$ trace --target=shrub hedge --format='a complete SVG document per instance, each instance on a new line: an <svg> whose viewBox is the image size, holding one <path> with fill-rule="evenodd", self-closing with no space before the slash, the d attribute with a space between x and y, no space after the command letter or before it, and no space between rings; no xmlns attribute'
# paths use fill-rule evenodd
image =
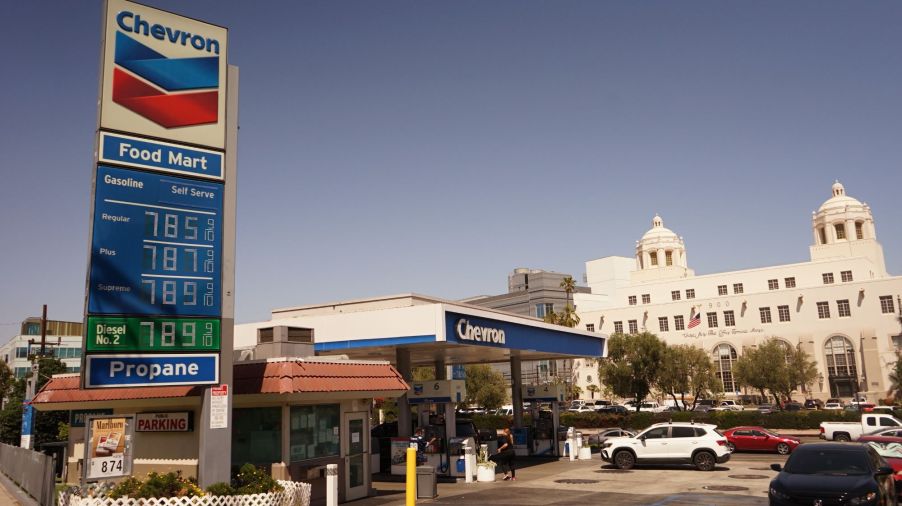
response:
<svg viewBox="0 0 902 506"><path fill-rule="evenodd" d="M859 421L861 416L856 412L819 410L813 411L781 412L763 414L754 409L743 411L691 412L673 412L656 414L645 412L617 415L594 413L575 413L565 412L561 413L561 426L570 426L581 429L586 428L623 427L641 430L654 423L670 421L686 422L691 421L714 424L723 429L743 425L761 426L774 429L818 429L821 422L828 421ZM473 415L472 418L478 429L499 429L512 426L512 417L495 415ZM530 420L529 415L524 415L524 422L527 426Z"/></svg>

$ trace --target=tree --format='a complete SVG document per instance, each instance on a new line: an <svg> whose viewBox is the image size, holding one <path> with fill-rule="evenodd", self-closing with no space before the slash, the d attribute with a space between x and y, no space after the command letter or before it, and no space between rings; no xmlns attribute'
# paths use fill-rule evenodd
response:
<svg viewBox="0 0 902 506"><path fill-rule="evenodd" d="M897 360L894 364L893 370L889 373L890 387L888 394L895 399L898 400L902 399L902 355L898 351L896 355Z"/></svg>
<svg viewBox="0 0 902 506"><path fill-rule="evenodd" d="M662 362L656 383L657 388L671 396L675 404L681 408L687 406L686 397L687 393L693 397L693 401L690 410L695 408L697 401L711 393L716 393L722 390L722 385L716 375L713 364L707 354L700 348L689 345L679 345L675 346L667 346L664 351Z"/></svg>
<svg viewBox="0 0 902 506"><path fill-rule="evenodd" d="M0 413L0 441L13 445L18 445L20 441L23 406L27 384L25 378L21 378L14 383L8 394L7 402L4 409ZM68 411L60 411L38 412L34 413L33 437L35 445L59 440L60 424L68 422ZM66 373L66 365L58 359L45 357L39 360L39 376L36 381L36 392L46 384L54 374Z"/></svg>
<svg viewBox="0 0 902 506"><path fill-rule="evenodd" d="M784 341L777 339L771 339L754 348L746 350L733 366L734 377L738 383L758 390L763 398L767 398L766 390L774 399L779 405L781 395L785 398L791 398L792 393L801 385L811 383L817 375L816 365L804 351L787 345Z"/></svg>
<svg viewBox="0 0 902 506"><path fill-rule="evenodd" d="M599 367L599 376L611 389L618 397L636 397L636 411L638 412L641 403L648 395L658 376L658 372L661 366L665 348L665 344L654 334L645 332L635 335L613 334L608 341L608 357L604 359Z"/></svg>
<svg viewBox="0 0 902 506"><path fill-rule="evenodd" d="M543 319L547 323L559 325L572 328L579 324L580 320L579 316L578 316L574 307L568 303L561 312L558 313L552 310L547 311Z"/></svg>
<svg viewBox="0 0 902 506"><path fill-rule="evenodd" d="M430 381L435 380L435 371L433 367L427 367L416 367L412 368L412 377L413 381Z"/></svg>
<svg viewBox="0 0 902 506"><path fill-rule="evenodd" d="M570 275L564 277L560 284L560 286L565 292L567 296L567 305L570 305L571 301L571 297L576 288L576 282Z"/></svg>
<svg viewBox="0 0 902 506"><path fill-rule="evenodd" d="M465 368L466 379L467 403L474 404L487 409L495 409L501 407L508 399L508 386L504 379L503 375L487 365L472 365Z"/></svg>
<svg viewBox="0 0 902 506"><path fill-rule="evenodd" d="M587 386L587 391L590 392L591 398L591 399L595 400L595 394L599 392L600 392L600 387L594 384L591 384Z"/></svg>

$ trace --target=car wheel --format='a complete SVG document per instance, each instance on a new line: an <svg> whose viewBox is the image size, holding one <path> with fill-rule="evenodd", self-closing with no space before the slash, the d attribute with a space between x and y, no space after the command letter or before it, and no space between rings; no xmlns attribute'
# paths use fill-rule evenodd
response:
<svg viewBox="0 0 902 506"><path fill-rule="evenodd" d="M613 460L616 467L620 469L627 470L632 468L635 464L636 458L630 451L623 450L614 454Z"/></svg>
<svg viewBox="0 0 902 506"><path fill-rule="evenodd" d="M728 442L727 445L726 445L730 452L732 453L736 451L736 448L734 444L730 442Z"/></svg>
<svg viewBox="0 0 902 506"><path fill-rule="evenodd" d="M701 471L712 471L716 465L716 461L715 456L711 453L707 451L699 451L693 458L693 462L697 469Z"/></svg>
<svg viewBox="0 0 902 506"><path fill-rule="evenodd" d="M785 443L781 443L777 445L776 450L778 454L782 455L786 455L790 453L791 449L789 445Z"/></svg>
<svg viewBox="0 0 902 506"><path fill-rule="evenodd" d="M851 439L849 435L842 433L844 434L837 434L834 436L834 440L838 442L847 442L851 441Z"/></svg>

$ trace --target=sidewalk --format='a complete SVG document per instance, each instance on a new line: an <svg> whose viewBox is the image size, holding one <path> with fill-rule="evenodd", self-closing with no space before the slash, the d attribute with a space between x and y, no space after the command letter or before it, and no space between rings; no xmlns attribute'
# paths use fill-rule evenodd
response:
<svg viewBox="0 0 902 506"><path fill-rule="evenodd" d="M0 505L8 505L21 506L21 504L10 491L7 490L6 486L15 486L3 475L0 479Z"/></svg>

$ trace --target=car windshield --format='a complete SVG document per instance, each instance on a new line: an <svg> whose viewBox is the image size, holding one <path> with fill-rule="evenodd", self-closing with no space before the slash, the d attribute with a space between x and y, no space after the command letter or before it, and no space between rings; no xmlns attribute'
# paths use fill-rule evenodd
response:
<svg viewBox="0 0 902 506"><path fill-rule="evenodd" d="M456 426L457 437L469 437L476 436L476 432L475 432L473 424L469 423L457 423Z"/></svg>
<svg viewBox="0 0 902 506"><path fill-rule="evenodd" d="M902 444L896 443L868 442L868 444L880 455L883 457L894 458L902 458Z"/></svg>
<svg viewBox="0 0 902 506"><path fill-rule="evenodd" d="M862 451L837 450L828 449L824 450L806 451L793 453L786 465L785 472L792 474L801 474L810 475L814 474L835 475L865 475L871 473L866 453Z"/></svg>

